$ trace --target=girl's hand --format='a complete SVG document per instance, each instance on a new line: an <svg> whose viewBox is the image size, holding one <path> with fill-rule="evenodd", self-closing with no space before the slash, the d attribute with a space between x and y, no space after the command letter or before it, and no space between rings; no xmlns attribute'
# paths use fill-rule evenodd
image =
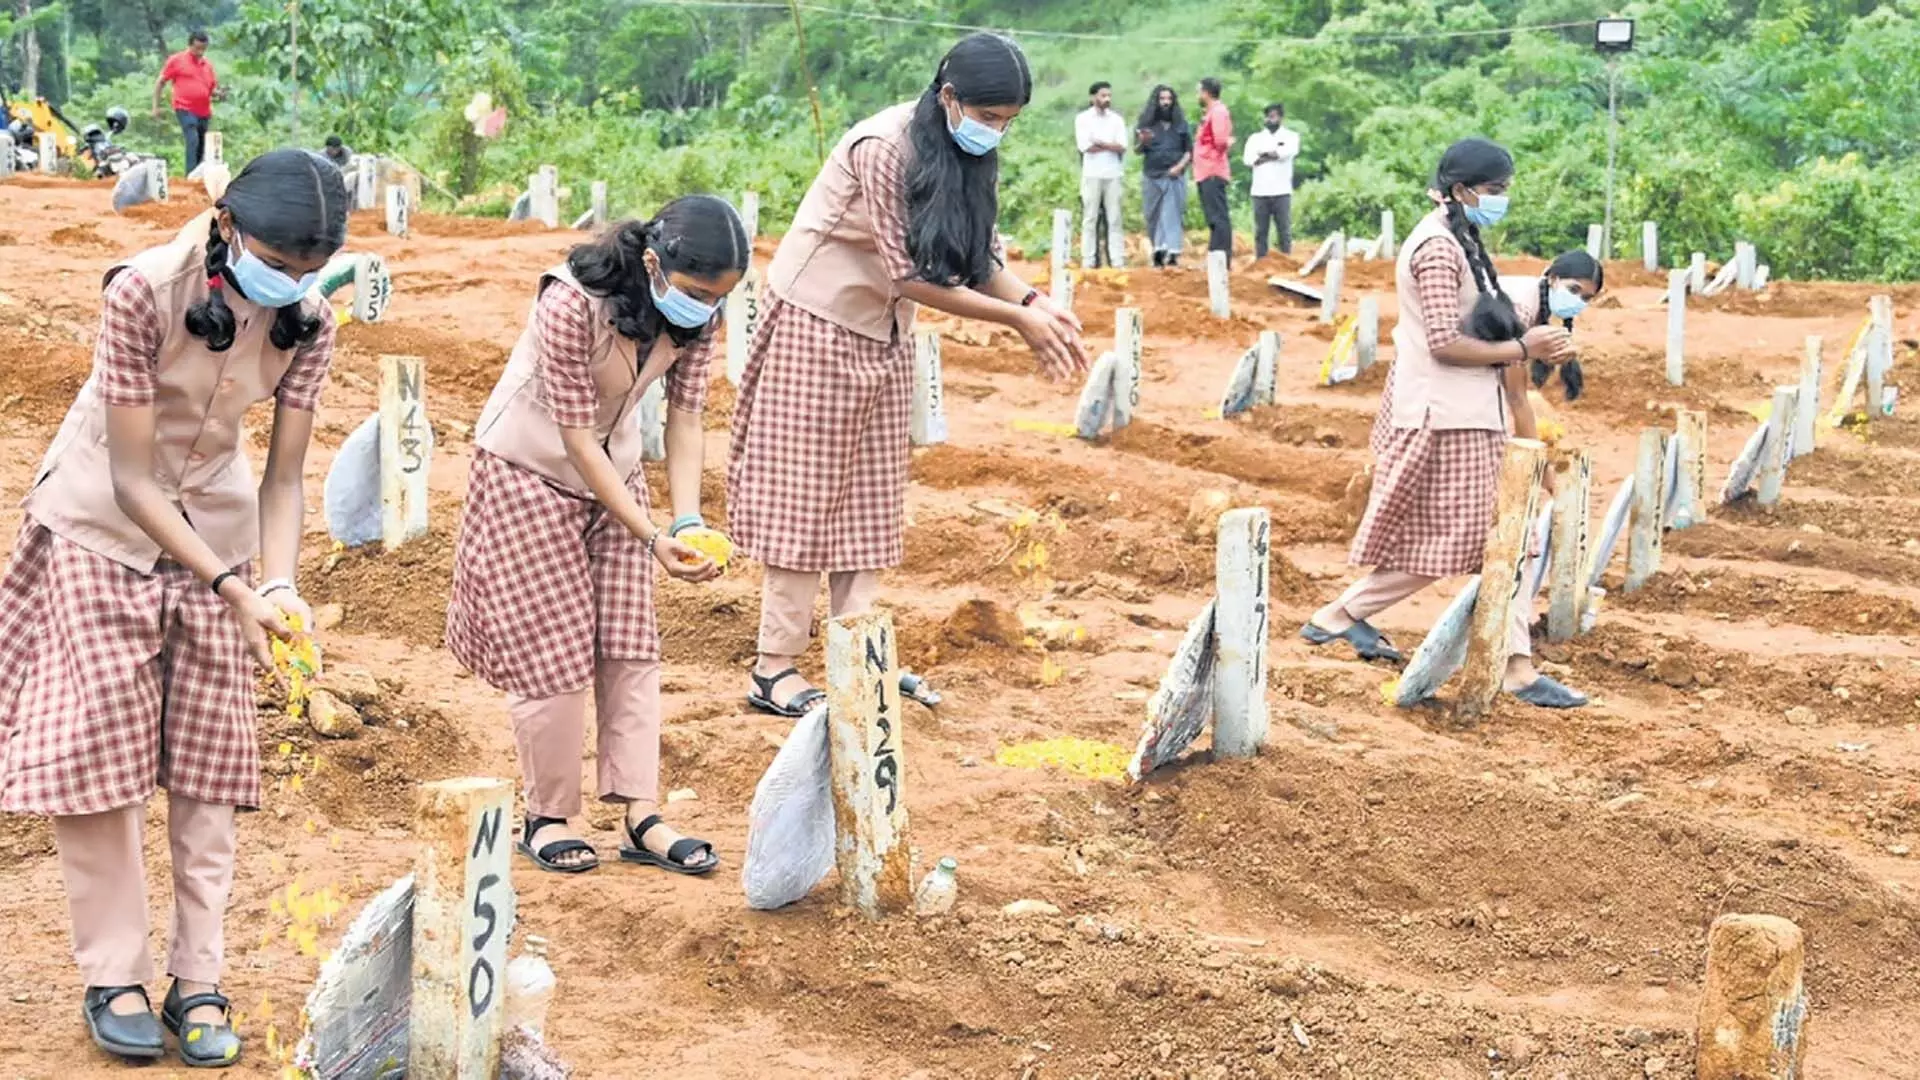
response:
<svg viewBox="0 0 1920 1080"><path fill-rule="evenodd" d="M722 574L721 568L710 558L679 540L662 533L657 533L653 545L653 554L670 576L680 580L698 583L713 580Z"/></svg>
<svg viewBox="0 0 1920 1080"><path fill-rule="evenodd" d="M1033 351L1046 377L1055 381L1069 378L1086 370L1087 361L1076 330L1053 310L1039 310L1037 300L1035 306L1022 308L1013 325Z"/></svg>
<svg viewBox="0 0 1920 1080"><path fill-rule="evenodd" d="M1080 319L1072 312L1061 308L1056 305L1048 293L1040 292L1032 306L1047 311L1070 326L1075 333L1076 337L1084 332L1084 326Z"/></svg>
<svg viewBox="0 0 1920 1080"><path fill-rule="evenodd" d="M238 622L249 651L260 668L272 674L276 681L280 681L270 639L291 640L293 633L281 617L281 609L252 590L236 583L227 587L228 602Z"/></svg>
<svg viewBox="0 0 1920 1080"><path fill-rule="evenodd" d="M1542 325L1529 328L1521 339L1529 359L1557 365L1575 357L1571 334L1562 327Z"/></svg>
<svg viewBox="0 0 1920 1080"><path fill-rule="evenodd" d="M310 634L315 628L315 619L310 606L291 588L278 588L264 597L284 616L299 620L299 625Z"/></svg>

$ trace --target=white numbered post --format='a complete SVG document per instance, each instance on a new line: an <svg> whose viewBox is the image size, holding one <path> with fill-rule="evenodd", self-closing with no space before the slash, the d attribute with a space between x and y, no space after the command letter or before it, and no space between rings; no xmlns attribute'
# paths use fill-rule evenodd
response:
<svg viewBox="0 0 1920 1080"><path fill-rule="evenodd" d="M1684 529L1703 522L1707 516L1706 489L1707 440L1708 420L1705 411L1681 410L1677 413L1675 437L1679 444L1676 455L1678 476L1674 497L1681 505L1675 510L1664 514L1672 529Z"/></svg>
<svg viewBox="0 0 1920 1080"><path fill-rule="evenodd" d="M1805 340L1805 352L1801 368L1796 406L1793 446L1793 456L1797 458L1812 453L1816 445L1817 416L1820 412L1820 396L1823 359L1823 338L1819 335L1808 335Z"/></svg>
<svg viewBox="0 0 1920 1080"><path fill-rule="evenodd" d="M203 163L224 163L226 159L224 155L224 137L222 132L216 131L208 131L205 136Z"/></svg>
<svg viewBox="0 0 1920 1080"><path fill-rule="evenodd" d="M59 156L57 140L53 132L40 132L37 136L38 159L39 171L45 175L54 175L58 172Z"/></svg>
<svg viewBox="0 0 1920 1080"><path fill-rule="evenodd" d="M386 229L391 236L407 237L410 233L410 197L407 189L404 185L394 184L386 188Z"/></svg>
<svg viewBox="0 0 1920 1080"><path fill-rule="evenodd" d="M1549 574L1548 640L1556 643L1570 640L1577 634L1589 595L1587 584L1590 540L1590 500L1592 461L1590 451L1578 450L1567 456L1568 469L1560 476L1553 514Z"/></svg>
<svg viewBox="0 0 1920 1080"><path fill-rule="evenodd" d="M740 215L746 233L750 242L757 239L760 213L760 202L759 193L755 191L747 191L743 193L740 208Z"/></svg>
<svg viewBox="0 0 1920 1080"><path fill-rule="evenodd" d="M370 210L377 207L379 194L378 180L379 172L379 159L372 155L362 155L357 158L355 205L355 210Z"/></svg>
<svg viewBox="0 0 1920 1080"><path fill-rule="evenodd" d="M558 228L559 218L557 179L557 166L543 165L529 178L529 189L532 194L530 209L531 216L550 229Z"/></svg>
<svg viewBox="0 0 1920 1080"><path fill-rule="evenodd" d="M1757 495L1759 505L1771 507L1778 504L1784 484L1787 467L1792 458L1792 440L1796 425L1795 415L1798 386L1782 386L1774 389L1761 465Z"/></svg>
<svg viewBox="0 0 1920 1080"><path fill-rule="evenodd" d="M1280 332L1268 330L1261 332L1256 345L1257 355L1254 377L1254 404L1272 406L1277 401L1277 364L1282 342Z"/></svg>
<svg viewBox="0 0 1920 1080"><path fill-rule="evenodd" d="M737 387L743 378L748 358L749 347L757 326L759 310L759 271L750 265L735 288L728 296L726 315L726 374L729 381Z"/></svg>
<svg viewBox="0 0 1920 1080"><path fill-rule="evenodd" d="M1735 260L1736 264L1735 283L1739 289L1751 291L1755 288L1755 277L1757 270L1757 250L1753 244L1744 241L1736 243Z"/></svg>
<svg viewBox="0 0 1920 1080"><path fill-rule="evenodd" d="M1339 294L1343 282L1346 247L1344 234L1335 233L1331 240L1331 246L1328 258L1321 309L1319 319L1320 323L1329 324L1334 322L1338 312Z"/></svg>
<svg viewBox="0 0 1920 1080"><path fill-rule="evenodd" d="M1219 525L1216 555L1217 606L1214 626L1216 655L1214 671L1215 711L1213 749L1218 757L1251 757L1265 744L1268 728L1266 657L1269 637L1270 518L1267 509L1233 509L1222 515Z"/></svg>
<svg viewBox="0 0 1920 1080"><path fill-rule="evenodd" d="M384 265L384 260L377 254L366 253L357 256L353 274L354 292L352 316L355 321L365 323L379 323L390 303L392 290L391 279Z"/></svg>
<svg viewBox="0 0 1920 1080"><path fill-rule="evenodd" d="M1392 210L1382 210L1381 215L1381 230L1377 251L1380 258L1391 260L1397 256L1397 241L1394 214Z"/></svg>
<svg viewBox="0 0 1920 1080"><path fill-rule="evenodd" d="M1070 211L1063 209L1055 209L1053 219L1053 227L1049 266L1049 280L1052 297L1056 305L1062 306L1063 284L1068 281L1069 269L1069 250L1072 240Z"/></svg>
<svg viewBox="0 0 1920 1080"><path fill-rule="evenodd" d="M1356 337L1356 372L1364 372L1376 362L1378 353L1379 329L1379 302L1377 297L1369 295L1360 299Z"/></svg>
<svg viewBox="0 0 1920 1080"><path fill-rule="evenodd" d="M1069 269L1051 289L1051 299L1055 305L1064 311L1072 312L1075 301L1075 282Z"/></svg>
<svg viewBox="0 0 1920 1080"><path fill-rule="evenodd" d="M1687 300L1689 272L1676 269L1669 274L1668 291L1666 358L1666 376L1668 384L1674 386L1684 385L1684 355L1685 313Z"/></svg>
<svg viewBox="0 0 1920 1080"><path fill-rule="evenodd" d="M1870 297L1871 329L1864 345L1865 353L1864 369L1867 391L1866 414L1870 419L1881 415L1883 410L1884 380L1893 365L1893 313L1891 296L1883 294Z"/></svg>
<svg viewBox="0 0 1920 1080"><path fill-rule="evenodd" d="M1624 588L1627 592L1637 591L1658 571L1662 552L1662 537L1665 514L1665 459L1668 434L1659 428L1647 428L1641 434L1633 486L1633 497L1629 527L1628 563Z"/></svg>
<svg viewBox="0 0 1920 1080"><path fill-rule="evenodd" d="M407 1075L455 1080L493 1080L498 1075L506 990L507 942L516 918L516 899L510 875L514 836L512 783L498 778L462 778L425 783L420 786L413 825L415 843L411 998Z"/></svg>
<svg viewBox="0 0 1920 1080"><path fill-rule="evenodd" d="M160 158L153 158L146 163L149 179L149 193L153 201L165 202L170 200L170 186L167 161Z"/></svg>
<svg viewBox="0 0 1920 1080"><path fill-rule="evenodd" d="M903 748L902 701L893 622L889 613L879 612L830 619L826 637L827 695L831 789L836 825L836 855L843 903L871 919L907 909L911 902L910 857Z"/></svg>
<svg viewBox="0 0 1920 1080"><path fill-rule="evenodd" d="M392 551L406 541L425 534L428 527L428 482L431 448L424 396L424 360L419 357L381 355L380 403L382 536L384 549Z"/></svg>
<svg viewBox="0 0 1920 1080"><path fill-rule="evenodd" d="M1216 318L1229 318L1231 313L1230 281L1227 252L1215 250L1208 252L1207 271L1211 314Z"/></svg>
<svg viewBox="0 0 1920 1080"><path fill-rule="evenodd" d="M1499 477L1495 519L1487 538L1479 588L1470 619L1466 659L1462 671L1459 711L1469 719L1487 715L1500 688L1509 651L1509 621L1512 603L1531 603L1530 597L1514 595L1526 554L1538 493L1538 481L1545 459L1545 445L1535 440L1515 439L1508 441Z"/></svg>
<svg viewBox="0 0 1920 1080"><path fill-rule="evenodd" d="M1658 259L1658 232L1657 223L1649 220L1643 222L1642 230L1643 264L1645 270L1649 273L1657 272L1659 266Z"/></svg>
<svg viewBox="0 0 1920 1080"><path fill-rule="evenodd" d="M1123 307L1116 309L1115 358L1112 410L1113 414L1112 428L1117 431L1130 423L1141 396L1144 327L1142 311L1137 308Z"/></svg>
<svg viewBox="0 0 1920 1080"><path fill-rule="evenodd" d="M947 420L944 412L940 338L936 331L922 331L915 336L914 377L910 426L910 442L917 446L930 446L945 443L948 437Z"/></svg>
<svg viewBox="0 0 1920 1080"><path fill-rule="evenodd" d="M1604 245L1605 241L1603 224L1589 224L1587 236L1586 250L1590 256L1599 261L1604 261L1605 255Z"/></svg>
<svg viewBox="0 0 1920 1080"><path fill-rule="evenodd" d="M1700 294L1705 291L1708 281L1706 269L1706 258L1704 253L1696 251L1691 253L1689 268L1689 289L1696 294Z"/></svg>
<svg viewBox="0 0 1920 1080"><path fill-rule="evenodd" d="M604 181L593 181L590 187L590 205L591 223L593 230L597 232L605 228L609 220L608 197L608 184Z"/></svg>

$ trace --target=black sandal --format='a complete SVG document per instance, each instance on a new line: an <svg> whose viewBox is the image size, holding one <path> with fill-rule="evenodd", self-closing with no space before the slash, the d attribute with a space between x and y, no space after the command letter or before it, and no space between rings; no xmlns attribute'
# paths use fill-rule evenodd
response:
<svg viewBox="0 0 1920 1080"><path fill-rule="evenodd" d="M664 823L662 817L658 814L649 816L637 825L626 828L629 843L621 846L620 855L621 861L656 867L673 873L694 876L706 875L718 867L720 862L710 843L693 837L684 837L672 844L664 857L647 850L643 843L643 836L656 826ZM692 862L690 856L704 848L708 857L702 862Z"/></svg>
<svg viewBox="0 0 1920 1080"><path fill-rule="evenodd" d="M536 851L531 846L532 837L542 829L555 824L565 824L565 819L548 818L529 815L525 820L524 836L516 845L517 850L544 871L567 874L576 874L595 869L599 864L597 851L589 844L579 839L561 839L545 844ZM593 858L576 863L563 864L556 861L560 856L580 851L587 851Z"/></svg>
<svg viewBox="0 0 1920 1080"><path fill-rule="evenodd" d="M774 687L783 680L800 674L797 668L791 667L770 677L764 677L750 671L750 677L756 687L756 692L749 694L747 700L750 707L765 713L791 719L802 718L815 705L825 700L825 692L811 686L797 693L785 704L777 703L772 698Z"/></svg>
<svg viewBox="0 0 1920 1080"><path fill-rule="evenodd" d="M197 1068L223 1068L236 1064L243 1044L230 1025L231 1002L217 990L181 998L179 982L176 978L165 999L161 1015L162 1022L177 1038L180 1057L187 1066ZM185 1017L195 1009L209 1005L218 1007L223 1012L223 1021L219 1023L188 1022Z"/></svg>
<svg viewBox="0 0 1920 1080"><path fill-rule="evenodd" d="M83 1018L96 1045L109 1053L131 1060L157 1060L165 1055L165 1042L160 1023L153 1014L145 989L137 985L107 987L87 987L83 997ZM145 1011L123 1015L110 1012L110 1003L126 994L137 994L147 1006Z"/></svg>

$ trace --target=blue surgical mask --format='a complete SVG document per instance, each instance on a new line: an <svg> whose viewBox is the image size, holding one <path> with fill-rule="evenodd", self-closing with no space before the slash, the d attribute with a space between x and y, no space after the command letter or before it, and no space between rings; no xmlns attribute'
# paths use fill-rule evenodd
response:
<svg viewBox="0 0 1920 1080"><path fill-rule="evenodd" d="M318 273L314 271L297 280L271 267L246 250L237 237L228 250L229 267L234 281L248 300L263 307L278 308L290 306L299 302L311 291L318 278Z"/></svg>
<svg viewBox="0 0 1920 1080"><path fill-rule="evenodd" d="M966 115L963 109L958 127L949 122L949 131L955 142L963 151L974 156L983 156L994 151L1004 136L1004 132Z"/></svg>
<svg viewBox="0 0 1920 1080"><path fill-rule="evenodd" d="M1564 286L1557 285L1550 288L1548 299L1549 309L1553 316L1564 319L1572 319L1581 314L1587 307L1587 301Z"/></svg>
<svg viewBox="0 0 1920 1080"><path fill-rule="evenodd" d="M670 283L663 294L653 282L649 274L649 286L652 299L656 307L667 321L683 329L695 329L707 325L713 318L717 305L701 303Z"/></svg>
<svg viewBox="0 0 1920 1080"><path fill-rule="evenodd" d="M1465 207L1466 216L1474 225L1484 228L1495 226L1503 219L1509 209L1509 196L1502 194L1483 194L1478 195L1478 205Z"/></svg>

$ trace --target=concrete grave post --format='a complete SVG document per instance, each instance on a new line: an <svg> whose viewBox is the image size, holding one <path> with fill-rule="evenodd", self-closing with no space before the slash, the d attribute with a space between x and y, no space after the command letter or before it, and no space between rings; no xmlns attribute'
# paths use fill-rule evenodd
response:
<svg viewBox="0 0 1920 1080"><path fill-rule="evenodd" d="M1704 252L1694 251L1690 256L1688 288L1695 294L1701 294L1705 289L1708 281L1706 270L1706 258Z"/></svg>
<svg viewBox="0 0 1920 1080"><path fill-rule="evenodd" d="M1677 458L1678 481L1675 497L1680 504L1678 508L1664 514L1673 529L1684 529L1703 522L1706 517L1707 414L1702 411L1682 410L1678 413L1674 439L1678 443Z"/></svg>
<svg viewBox="0 0 1920 1080"><path fill-rule="evenodd" d="M15 141L9 132L0 130L0 180L12 177L17 169L17 150Z"/></svg>
<svg viewBox="0 0 1920 1080"><path fill-rule="evenodd" d="M1881 415L1884 407L1884 378L1891 370L1894 361L1893 340L1893 311L1891 297L1885 293L1870 297L1870 318L1872 327L1866 340L1864 369L1867 391L1866 414L1870 419Z"/></svg>
<svg viewBox="0 0 1920 1080"><path fill-rule="evenodd" d="M1820 395L1823 360L1823 338L1819 335L1808 335L1805 340L1805 352L1801 367L1796 405L1793 447L1793 456L1797 458L1812 453L1816 446L1817 416L1820 412Z"/></svg>
<svg viewBox="0 0 1920 1080"><path fill-rule="evenodd" d="M357 169L355 173L355 210L360 211L375 209L378 204L379 189L378 185L379 167L379 159L372 155L359 155L357 159Z"/></svg>
<svg viewBox="0 0 1920 1080"><path fill-rule="evenodd" d="M1270 518L1264 508L1230 510L1220 518L1216 553L1215 686L1214 753L1224 757L1248 757L1256 754L1266 740L1268 725L1266 657L1269 637Z"/></svg>
<svg viewBox="0 0 1920 1080"><path fill-rule="evenodd" d="M1343 282L1345 255L1345 239L1343 234L1335 233L1331 240L1332 244L1328 258L1324 292L1319 320L1323 324L1334 323L1338 311L1340 290Z"/></svg>
<svg viewBox="0 0 1920 1080"><path fill-rule="evenodd" d="M936 331L921 331L915 335L914 376L910 425L910 442L916 446L930 446L947 442L948 424L944 409L940 338Z"/></svg>
<svg viewBox="0 0 1920 1080"><path fill-rule="evenodd" d="M725 320L726 326L726 374L729 381L737 387L744 376L751 341L757 328L760 300L759 294L760 276L758 269L750 265L735 288L728 296Z"/></svg>
<svg viewBox="0 0 1920 1080"><path fill-rule="evenodd" d="M739 211L743 226L750 242L757 239L760 214L760 197L758 191L747 191L743 193Z"/></svg>
<svg viewBox="0 0 1920 1080"><path fill-rule="evenodd" d="M602 230L609 224L608 184L604 181L593 181L590 186L590 204L591 226L596 233Z"/></svg>
<svg viewBox="0 0 1920 1080"><path fill-rule="evenodd" d="M1587 585L1590 537L1590 500L1592 461L1590 451L1579 450L1564 456L1569 468L1559 477L1553 517L1549 575L1548 639L1554 642L1570 641L1578 632L1589 594Z"/></svg>
<svg viewBox="0 0 1920 1080"><path fill-rule="evenodd" d="M1364 372L1377 361L1379 336L1379 302L1376 296L1368 295L1361 298L1359 302L1356 344L1356 363L1358 372Z"/></svg>
<svg viewBox="0 0 1920 1080"><path fill-rule="evenodd" d="M149 178L149 194L154 202L167 202L170 198L170 187L167 161L162 158L154 158L145 163Z"/></svg>
<svg viewBox="0 0 1920 1080"><path fill-rule="evenodd" d="M1113 429L1117 431L1130 423L1141 396L1144 341L1143 315L1140 308L1124 307L1116 309L1115 358L1113 389Z"/></svg>
<svg viewBox="0 0 1920 1080"><path fill-rule="evenodd" d="M1392 210L1382 210L1381 215L1381 230L1378 251L1379 257L1390 260L1396 258L1398 242L1396 235L1394 214Z"/></svg>
<svg viewBox="0 0 1920 1080"><path fill-rule="evenodd" d="M1256 405L1274 405L1277 399L1277 363L1283 341L1278 331L1261 331L1256 347L1258 351L1254 374L1254 401Z"/></svg>
<svg viewBox="0 0 1920 1080"><path fill-rule="evenodd" d="M1604 262L1606 253L1604 249L1605 238L1603 224L1589 224L1587 235L1586 248L1588 254L1595 259Z"/></svg>
<svg viewBox="0 0 1920 1080"><path fill-rule="evenodd" d="M503 1024L508 939L516 919L516 900L510 874L515 830L512 783L500 779L462 778L421 784L412 828L417 849L413 879L413 984L407 1075L455 1080L494 1080L498 1073Z"/></svg>
<svg viewBox="0 0 1920 1080"><path fill-rule="evenodd" d="M403 185L396 184L386 187L386 229L389 234L403 238L410 236L410 196L407 188Z"/></svg>
<svg viewBox="0 0 1920 1080"><path fill-rule="evenodd" d="M375 323L381 320L390 303L392 291L391 279L380 255L366 253L356 256L352 281L355 289L351 315L356 322Z"/></svg>
<svg viewBox="0 0 1920 1080"><path fill-rule="evenodd" d="M37 144L39 172L44 175L55 175L59 169L59 154L57 140L53 132L39 132L37 136Z"/></svg>
<svg viewBox="0 0 1920 1080"><path fill-rule="evenodd" d="M1689 271L1675 270L1669 273L1667 300L1666 376L1669 386L1684 386L1684 356L1685 314L1688 292Z"/></svg>
<svg viewBox="0 0 1920 1080"><path fill-rule="evenodd" d="M1782 491L1787 467L1793 456L1792 441L1797 422L1795 418L1798 386L1784 386L1774 388L1771 411L1767 423L1766 442L1762 457L1757 499L1759 505L1771 507L1778 504Z"/></svg>
<svg viewBox="0 0 1920 1080"><path fill-rule="evenodd" d="M1704 986L1697 1016L1696 1080L1799 1080L1803 1075L1808 1001L1804 986L1805 942L1801 929L1791 921L1773 915L1727 914L1714 919L1709 932Z"/></svg>
<svg viewBox="0 0 1920 1080"><path fill-rule="evenodd" d="M1467 654L1462 674L1459 709L1462 716L1474 719L1487 715L1500 689L1509 652L1509 619L1513 602L1530 603L1530 598L1514 596L1527 553L1529 530L1534 520L1540 473L1545 461L1546 448L1539 441L1515 438L1507 443L1499 479L1495 518L1487 538L1479 589L1469 622Z"/></svg>
<svg viewBox="0 0 1920 1080"><path fill-rule="evenodd" d="M826 654L831 791L836 825L836 852L842 902L871 919L906 910L911 905L910 857L903 746L902 700L893 621L888 613L876 612L831 619L827 625Z"/></svg>
<svg viewBox="0 0 1920 1080"><path fill-rule="evenodd" d="M1068 280L1072 239L1071 212L1065 209L1056 209L1053 214L1052 241L1049 254L1049 278L1050 290L1056 305L1061 304L1061 284Z"/></svg>
<svg viewBox="0 0 1920 1080"><path fill-rule="evenodd" d="M1757 250L1753 244L1743 241L1736 243L1735 261L1736 265L1735 282L1740 289L1750 291L1755 288L1755 277L1757 269Z"/></svg>
<svg viewBox="0 0 1920 1080"><path fill-rule="evenodd" d="M1658 571L1662 552L1662 538L1665 514L1665 460L1669 435L1659 428L1647 428L1641 433L1633 483L1633 498L1629 530L1628 564L1624 589L1628 592L1637 591Z"/></svg>
<svg viewBox="0 0 1920 1080"><path fill-rule="evenodd" d="M1657 272L1659 267L1658 256L1658 232L1657 223L1649 220L1642 223L1643 268L1649 273Z"/></svg>
<svg viewBox="0 0 1920 1080"><path fill-rule="evenodd" d="M1231 303L1228 252L1215 250L1208 253L1207 273L1211 314L1216 318L1229 318L1231 313Z"/></svg>
<svg viewBox="0 0 1920 1080"><path fill-rule="evenodd" d="M381 355L380 403L382 536L385 550L391 551L407 541L425 534L428 529L428 480L431 456L431 442L424 398L424 360L419 357Z"/></svg>
<svg viewBox="0 0 1920 1080"><path fill-rule="evenodd" d="M219 131L208 131L205 135L203 163L224 163L226 159L224 155L224 134Z"/></svg>

